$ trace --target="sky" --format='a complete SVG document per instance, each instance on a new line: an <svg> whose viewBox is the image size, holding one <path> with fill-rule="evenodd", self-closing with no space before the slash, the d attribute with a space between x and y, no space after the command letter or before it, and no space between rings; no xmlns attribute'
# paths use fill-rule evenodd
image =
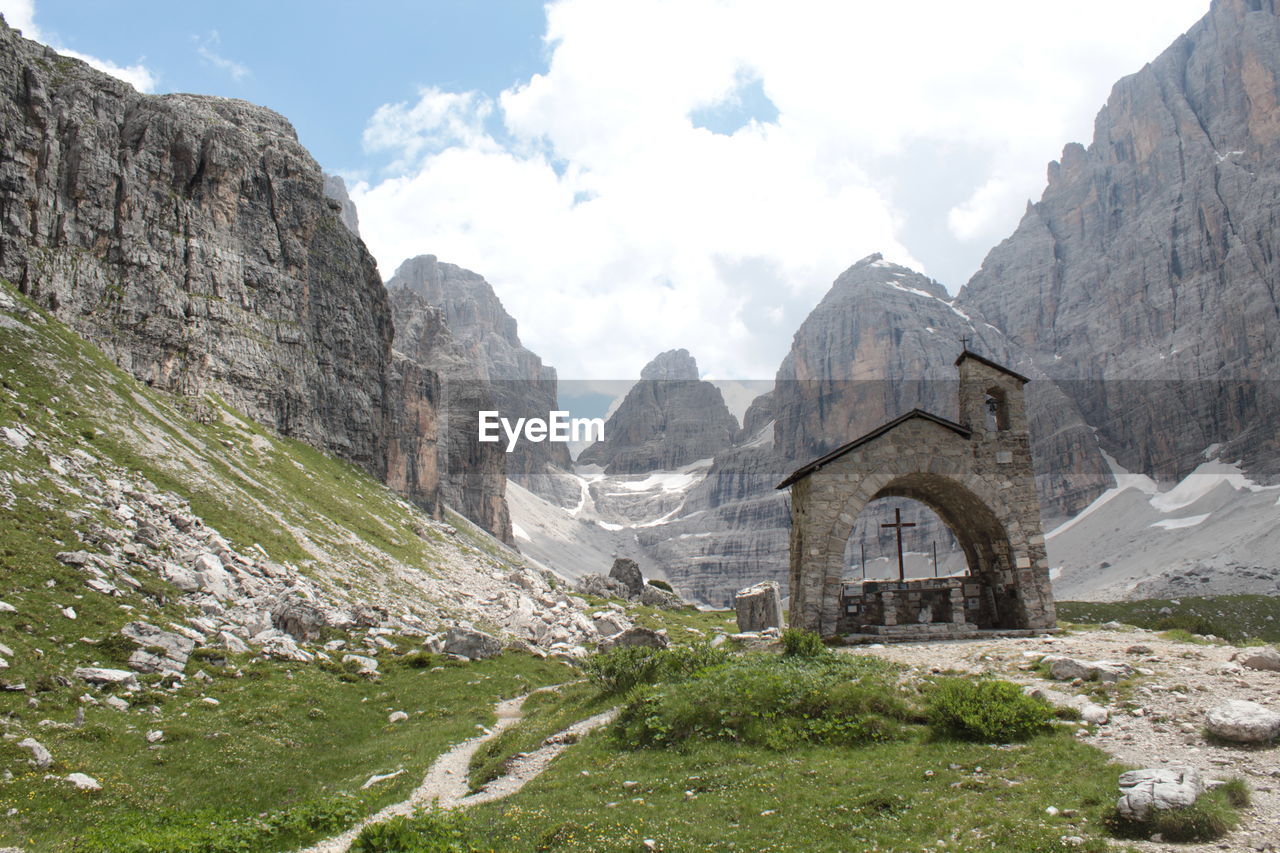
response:
<svg viewBox="0 0 1280 853"><path fill-rule="evenodd" d="M1090 142L1093 119L1116 79L1140 69L1208 10L1208 0L1079 0L1069 5L1023 0L919 0L913 3L741 0L482 0L382 0L376 3L223 0L217 4L143 0L0 0L0 12L24 33L155 93L189 91L247 99L284 113L325 170L345 177L358 208L362 234L385 279L408 257L427 253L485 275L519 325L522 341L568 379L626 379L662 350L685 347L695 355L706 379L768 379L774 375L795 330L841 271L871 252L923 271L956 292L1044 189L1046 167L1069 141Z"/></svg>

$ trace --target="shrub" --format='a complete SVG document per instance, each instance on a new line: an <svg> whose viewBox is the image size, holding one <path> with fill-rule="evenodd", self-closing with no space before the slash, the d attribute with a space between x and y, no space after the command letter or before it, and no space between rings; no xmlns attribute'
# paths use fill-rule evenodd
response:
<svg viewBox="0 0 1280 853"><path fill-rule="evenodd" d="M1042 700L1025 695L1017 685L1000 680L956 678L940 679L928 694L926 714L930 726L937 735L988 743L1005 743L1025 740L1048 729L1054 716L1052 707Z"/></svg>
<svg viewBox="0 0 1280 853"><path fill-rule="evenodd" d="M704 669L722 664L729 659L725 650L712 648L706 642L689 646L658 649L647 647L618 647L591 657L582 665L587 677L606 694L623 693L641 684L650 684L662 681L677 681Z"/></svg>
<svg viewBox="0 0 1280 853"><path fill-rule="evenodd" d="M350 848L351 853L478 853L482 850L464 816L457 812L425 811L420 810L410 817L396 816L385 821L371 825L363 829Z"/></svg>
<svg viewBox="0 0 1280 853"><path fill-rule="evenodd" d="M1174 809L1153 809L1144 820L1138 821L1121 816L1114 808L1104 817L1104 824L1111 833L1123 838L1144 839L1158 833L1165 841L1180 842L1205 842L1219 839L1233 829L1238 823L1237 809L1249 804L1250 794L1247 784L1237 777L1217 789L1203 793L1191 806Z"/></svg>
<svg viewBox="0 0 1280 853"><path fill-rule="evenodd" d="M830 651L823 642L819 634L799 628L788 628L782 632L783 655L807 658L816 658L828 655Z"/></svg>
<svg viewBox="0 0 1280 853"><path fill-rule="evenodd" d="M397 659L397 662L407 667L415 669L428 669L442 663L443 657L424 651L415 651L404 655Z"/></svg>
<svg viewBox="0 0 1280 853"><path fill-rule="evenodd" d="M674 590L670 583L666 581L658 579L650 579L646 582L651 586L667 592L674 593Z"/></svg>
<svg viewBox="0 0 1280 853"><path fill-rule="evenodd" d="M636 693L622 709L612 731L619 744L627 748L667 747L692 739L727 740L785 749L802 742L851 745L899 738L902 734L901 722L911 718L912 711L898 693L892 665L872 658L846 658L830 655L823 659L758 655L699 672L681 683L658 685Z"/></svg>

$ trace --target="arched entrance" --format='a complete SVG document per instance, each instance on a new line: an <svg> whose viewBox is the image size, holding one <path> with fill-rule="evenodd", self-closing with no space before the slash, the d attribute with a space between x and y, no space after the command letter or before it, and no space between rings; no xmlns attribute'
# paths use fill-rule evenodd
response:
<svg viewBox="0 0 1280 853"><path fill-rule="evenodd" d="M864 508L882 498L904 498L919 502L936 514L956 538L969 569L962 576L873 578L857 583L842 583L836 606L826 601L827 621L840 634L854 633L871 625L950 625L985 630L1026 628L1028 619L1011 572L1014 563L1013 550L1007 531L996 510L956 478L927 472L915 472L895 477L864 500L855 495L847 501L830 536L831 540L847 540Z"/></svg>

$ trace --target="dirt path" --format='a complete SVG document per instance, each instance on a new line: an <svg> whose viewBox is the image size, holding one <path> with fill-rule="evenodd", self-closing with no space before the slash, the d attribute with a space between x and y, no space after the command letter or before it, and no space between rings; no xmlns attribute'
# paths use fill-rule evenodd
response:
<svg viewBox="0 0 1280 853"><path fill-rule="evenodd" d="M1215 851L1280 851L1280 746L1253 748L1219 745L1206 741L1203 732L1206 711L1230 699L1246 699L1280 711L1280 673L1243 669L1229 660L1240 650L1230 646L1200 645L1168 641L1151 632L1136 630L1099 631L1045 638L981 640L926 644L902 644L850 651L856 654L874 654L924 669L991 672L1021 683L1049 687L1067 693L1075 692L1067 683L1045 681L1031 671L1031 664L1043 654L1060 654L1080 659L1125 661L1139 670L1132 692L1115 691L1107 704L1111 720L1080 739L1107 752L1125 764L1143 768L1185 764L1195 766L1208 778L1243 777L1253 790L1253 804L1242 811L1240 827L1224 839L1206 844L1168 844L1148 842L1126 842L1139 850L1196 853ZM1128 652L1136 645L1148 647L1150 652Z"/></svg>
<svg viewBox="0 0 1280 853"><path fill-rule="evenodd" d="M298 853L346 853L364 828L399 815L410 815L419 807L433 803L440 808L465 808L509 796L542 773L554 758L587 734L612 720L619 709L611 709L581 721L546 739L536 751L518 756L509 763L507 772L470 795L468 780L470 761L479 747L523 719L522 705L533 694L560 689L565 684L541 688L519 697L498 702L495 706L496 723L489 731L458 744L435 760L417 789L406 799L388 806L342 833L304 849Z"/></svg>

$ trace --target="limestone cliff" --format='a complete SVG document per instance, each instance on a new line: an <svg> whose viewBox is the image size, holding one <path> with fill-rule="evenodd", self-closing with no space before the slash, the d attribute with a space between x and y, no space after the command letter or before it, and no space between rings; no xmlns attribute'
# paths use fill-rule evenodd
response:
<svg viewBox="0 0 1280 853"><path fill-rule="evenodd" d="M513 421L519 417L547 418L549 412L557 409L557 372L521 344L515 319L508 314L490 284L478 274L452 264L439 262L434 255L422 255L404 261L386 285L392 293L403 288L421 297L426 303L440 308L458 356L466 367L464 371L450 370L445 373L446 382L483 382L494 409ZM521 441L505 458L505 476L547 499L568 506L579 500L579 487L561 472L571 466L567 445L562 443ZM481 392L459 389L461 397ZM405 349L397 338L396 348Z"/></svg>
<svg viewBox="0 0 1280 853"><path fill-rule="evenodd" d="M737 421L727 408L720 390L710 383L700 380L695 359L684 349L661 353L642 369L641 377L606 423L604 439L585 449L578 458L579 464L599 464L610 474L637 474L660 470L672 470L701 459L707 459L730 446L739 429Z"/></svg>
<svg viewBox="0 0 1280 853"><path fill-rule="evenodd" d="M323 174L281 115L241 101L191 95L143 96L126 84L33 42L0 24L0 274L99 346L136 377L160 389L189 394L213 391L267 426L340 455L391 482L423 506L436 507L429 378L398 368L392 358L392 316L373 260L325 197Z"/></svg>
<svg viewBox="0 0 1280 853"><path fill-rule="evenodd" d="M1097 118L1091 145L1068 144L1059 162L1050 163L1044 196L1029 207L1016 231L992 251L958 298L958 306L979 311L1026 351L1073 398L1106 447L1126 468L1173 480L1189 472L1212 445L1224 460L1242 459L1253 476L1280 476L1279 392L1280 302L1280 246L1275 225L1280 218L1280 24L1273 0L1215 0L1208 15L1141 71L1118 82Z"/></svg>
<svg viewBox="0 0 1280 853"><path fill-rule="evenodd" d="M478 412L497 407L491 385L480 379L478 366L470 360L447 324L444 309L431 304L419 293L407 287L396 287L389 291L395 326L396 353L411 365L433 377L437 437L434 464L439 478L442 500L509 544L513 543L511 523L505 497L507 454L500 443L483 443L478 440Z"/></svg>

